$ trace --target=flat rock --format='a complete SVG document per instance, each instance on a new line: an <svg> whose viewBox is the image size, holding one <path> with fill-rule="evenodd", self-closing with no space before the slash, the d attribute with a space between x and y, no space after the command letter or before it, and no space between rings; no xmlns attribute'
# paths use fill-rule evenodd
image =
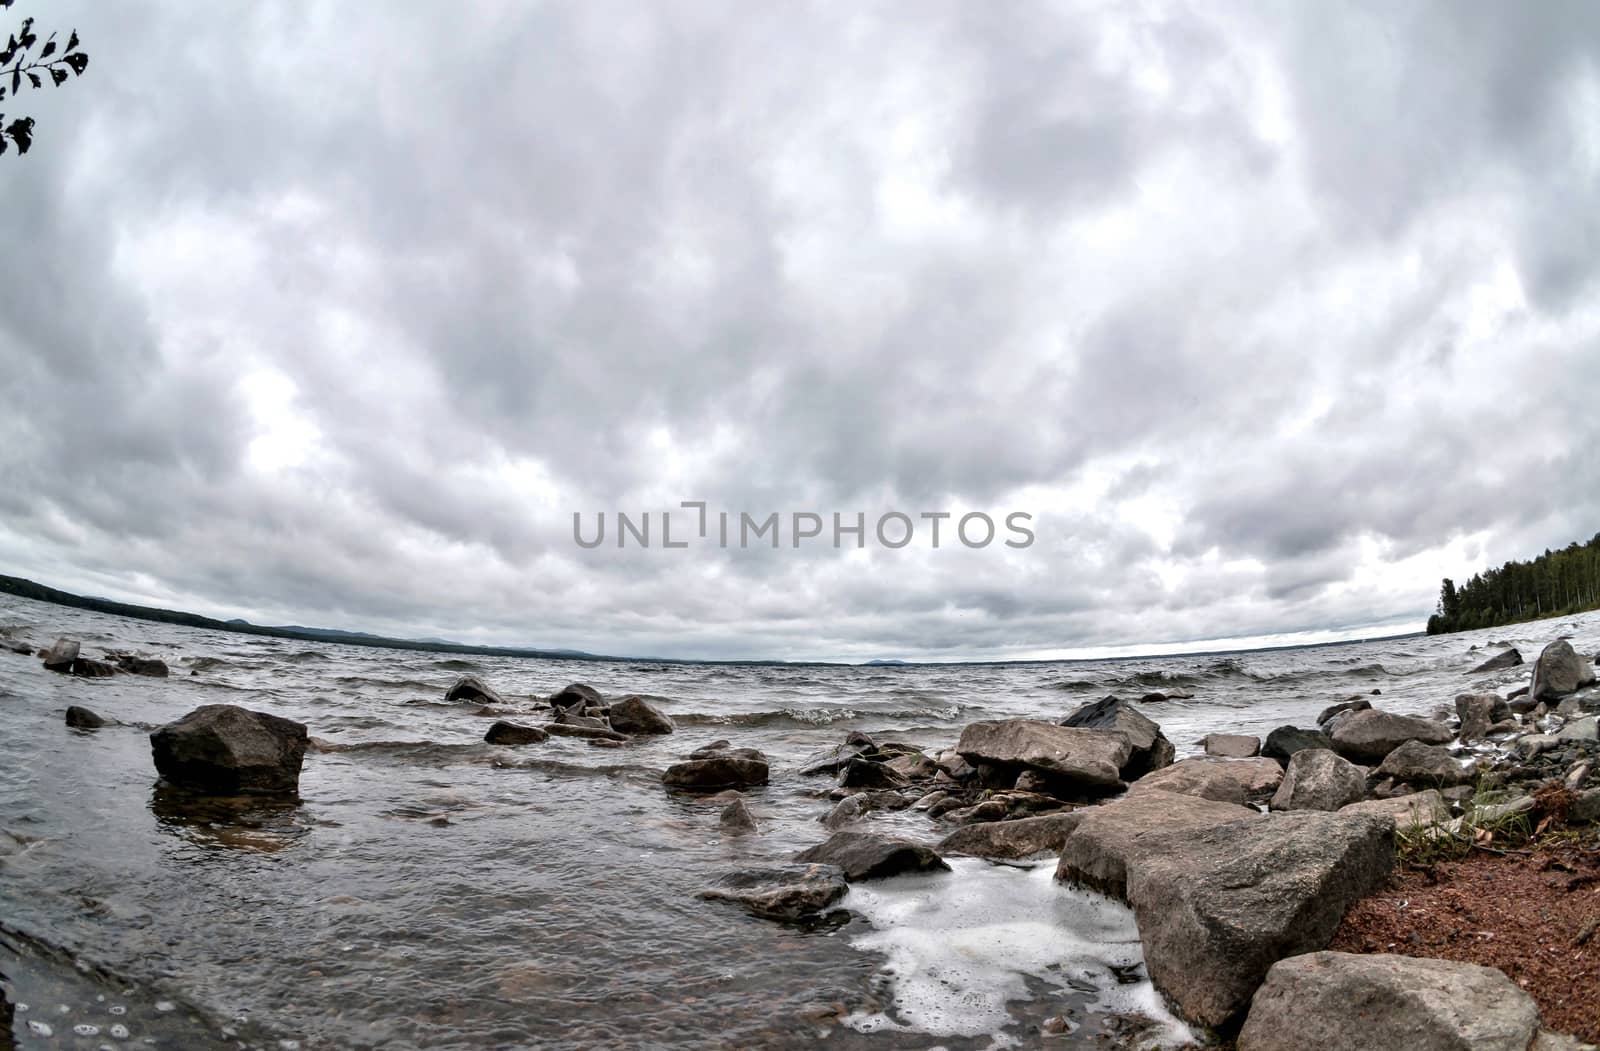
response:
<svg viewBox="0 0 1600 1051"><path fill-rule="evenodd" d="M740 749L738 754L731 750L673 764L663 773L663 784L669 787L690 790L710 790L765 785L769 779L769 765L764 755L749 749Z"/></svg>
<svg viewBox="0 0 1600 1051"><path fill-rule="evenodd" d="M1281 765L1286 765L1294 753L1309 748L1332 749L1332 739L1322 730L1309 730L1287 725L1277 728L1269 733L1263 745L1262 754L1277 761Z"/></svg>
<svg viewBox="0 0 1600 1051"><path fill-rule="evenodd" d="M1079 884L1119 899L1125 899L1128 871L1142 859L1146 841L1173 831L1188 831L1245 820L1264 819L1258 812L1244 806L1192 796L1161 792L1128 795L1119 800L1073 812L1081 817L1065 840L1055 874L1057 881Z"/></svg>
<svg viewBox="0 0 1600 1051"><path fill-rule="evenodd" d="M65 726L76 729L95 729L109 725L117 725L115 720L107 719L84 707L74 705L67 708L65 714Z"/></svg>
<svg viewBox="0 0 1600 1051"><path fill-rule="evenodd" d="M868 832L838 831L823 842L794 855L794 861L836 865L841 869L847 881L852 882L889 877L905 873L948 869L949 867L934 850L906 839Z"/></svg>
<svg viewBox="0 0 1600 1051"><path fill-rule="evenodd" d="M1443 822L1449 819L1449 807L1439 791L1430 789L1419 793L1383 799L1367 800L1351 803L1341 808L1339 812L1387 816L1394 820L1398 831Z"/></svg>
<svg viewBox="0 0 1600 1051"><path fill-rule="evenodd" d="M654 705L637 695L630 695L611 702L608 715L611 728L623 734L638 735L661 735L673 733L676 727L671 718Z"/></svg>
<svg viewBox="0 0 1600 1051"><path fill-rule="evenodd" d="M1170 765L1175 757L1175 748L1161 731L1159 725L1140 712L1129 702L1111 696L1079 707L1058 724L1073 728L1119 731L1128 738L1132 752L1120 769L1122 780L1132 781L1151 771Z"/></svg>
<svg viewBox="0 0 1600 1051"><path fill-rule="evenodd" d="M1472 674L1479 674L1501 670L1522 665L1525 659L1517 648L1511 647L1484 661L1472 670Z"/></svg>
<svg viewBox="0 0 1600 1051"><path fill-rule="evenodd" d="M1546 646L1535 661L1531 686L1531 697L1537 701L1554 700L1595 682L1596 676L1594 668L1588 661L1578 655L1567 640L1558 640Z"/></svg>
<svg viewBox="0 0 1600 1051"><path fill-rule="evenodd" d="M1237 1044L1239 1051L1297 1051L1304 1048L1403 1048L1407 1051L1527 1051L1539 1030L1541 1016L1533 999L1498 969L1452 961L1387 954L1354 954L1320 951L1283 959L1274 965L1255 994Z"/></svg>
<svg viewBox="0 0 1600 1051"><path fill-rule="evenodd" d="M551 735L545 730L535 727L521 725L502 720L494 722L485 734L484 740L488 743L502 745L523 745L547 741Z"/></svg>
<svg viewBox="0 0 1600 1051"><path fill-rule="evenodd" d="M956 854L989 859L1014 860L1025 858L1044 852L1059 852L1068 836L1079 824L1087 810L1077 810L1023 818L971 824L958 829L939 843L935 849L942 855Z"/></svg>
<svg viewBox="0 0 1600 1051"><path fill-rule="evenodd" d="M43 658L44 667L49 670L65 673L70 671L72 664L79 654L80 644L74 640L62 638L57 640L45 651Z"/></svg>
<svg viewBox="0 0 1600 1051"><path fill-rule="evenodd" d="M1118 731L1072 728L1034 720L1015 719L971 723L963 730L955 750L970 763L1036 769L1066 783L1091 788L1116 788L1122 785L1120 771L1132 756L1132 746L1126 735Z"/></svg>
<svg viewBox="0 0 1600 1051"><path fill-rule="evenodd" d="M1249 758L1258 756L1261 751L1261 739L1255 735L1223 734L1213 733L1206 736L1201 743L1205 752L1209 756L1229 758Z"/></svg>
<svg viewBox="0 0 1600 1051"><path fill-rule="evenodd" d="M596 721L578 717L582 722L554 722L546 724L542 727L543 731L552 736L621 742L627 740L626 736L618 733L603 724L593 725Z"/></svg>
<svg viewBox="0 0 1600 1051"><path fill-rule="evenodd" d="M1241 804L1249 799L1269 795L1282 782L1283 770L1274 760L1262 758L1230 759L1211 757L1197 757L1183 760L1140 779L1129 788L1135 794L1151 791L1188 795L1217 801Z"/></svg>
<svg viewBox="0 0 1600 1051"><path fill-rule="evenodd" d="M1331 731L1333 748L1341 755L1356 762L1378 763L1391 751L1410 740L1418 740L1425 744L1445 744L1455 736L1444 724L1419 717L1402 715L1373 709L1349 714L1341 718Z"/></svg>
<svg viewBox="0 0 1600 1051"><path fill-rule="evenodd" d="M469 674L461 676L446 692L444 699L448 702L476 703L502 706L506 703L501 695L477 676Z"/></svg>
<svg viewBox="0 0 1600 1051"><path fill-rule="evenodd" d="M1349 906L1387 883L1393 864L1393 822L1381 816L1300 811L1147 836L1137 859L1129 865L1127 887L1151 980L1187 1020L1214 1028L1239 1018L1271 967L1281 959L1326 948Z"/></svg>
<svg viewBox="0 0 1600 1051"><path fill-rule="evenodd" d="M1404 743L1389 753L1376 771L1379 776L1390 777L1407 784L1436 787L1447 787L1469 783L1475 780L1475 772L1461 764L1448 749L1442 746L1427 745L1413 739Z"/></svg>
<svg viewBox="0 0 1600 1051"><path fill-rule="evenodd" d="M215 704L198 707L177 721L161 727L150 734L155 766L166 781L219 794L296 792L308 736L305 724L233 705Z"/></svg>
<svg viewBox="0 0 1600 1051"><path fill-rule="evenodd" d="M1270 801L1270 809L1277 811L1312 810L1335 811L1366 798L1366 776L1363 770L1335 753L1324 749L1305 749L1291 756L1283 781Z"/></svg>
<svg viewBox="0 0 1600 1051"><path fill-rule="evenodd" d="M823 864L783 864L737 871L726 874L698 895L702 899L735 903L762 918L792 921L819 917L848 892L848 887L842 871L835 866Z"/></svg>

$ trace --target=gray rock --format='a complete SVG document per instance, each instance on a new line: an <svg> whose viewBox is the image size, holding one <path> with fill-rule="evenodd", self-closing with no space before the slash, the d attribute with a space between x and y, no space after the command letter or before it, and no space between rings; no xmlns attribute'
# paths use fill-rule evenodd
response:
<svg viewBox="0 0 1600 1051"><path fill-rule="evenodd" d="M1277 811L1335 811L1366 798L1366 775L1360 768L1331 751L1323 749L1307 749L1293 754L1286 769L1283 781L1270 802L1270 809Z"/></svg>
<svg viewBox="0 0 1600 1051"><path fill-rule="evenodd" d="M594 721L585 719L580 723L566 722L555 722L543 725L542 730L549 735L583 739L622 742L628 740L625 736L614 731L603 725L594 725Z"/></svg>
<svg viewBox="0 0 1600 1051"><path fill-rule="evenodd" d="M894 789L906 787L909 783L908 779L883 763L875 762L862 758L855 758L848 761L839 772L837 781L840 787L851 788L884 789Z"/></svg>
<svg viewBox="0 0 1600 1051"><path fill-rule="evenodd" d="M1206 736L1202 743L1206 755L1229 758L1249 758L1259 756L1261 749L1261 742L1259 737L1253 735L1221 734L1214 733Z"/></svg>
<svg viewBox="0 0 1600 1051"><path fill-rule="evenodd" d="M166 663L160 659L145 657L129 654L121 654L115 658L116 667L126 673L150 677L169 677L169 669Z"/></svg>
<svg viewBox="0 0 1600 1051"><path fill-rule="evenodd" d="M1262 815L1246 807L1192 796L1160 792L1129 795L1116 801L1074 812L1082 816L1063 844L1055 876L1058 881L1078 884L1119 899L1125 898L1128 872L1143 860L1146 842L1174 831L1190 831L1244 820L1263 819Z"/></svg>
<svg viewBox="0 0 1600 1051"><path fill-rule="evenodd" d="M873 810L881 809L896 810L906 808L907 799L898 792L883 790L858 792L839 802L830 813L822 819L823 825L831 830L841 829L860 819Z"/></svg>
<svg viewBox="0 0 1600 1051"><path fill-rule="evenodd" d="M1340 809L1340 813L1353 813L1386 816L1394 820L1397 830L1407 830L1414 827L1441 824L1449 819L1449 806L1438 790L1431 790L1387 799L1369 800L1351 803Z"/></svg>
<svg viewBox="0 0 1600 1051"><path fill-rule="evenodd" d="M1483 662L1472 670L1472 674L1480 674L1519 666L1524 663L1524 659L1519 650L1513 647L1507 649Z"/></svg>
<svg viewBox="0 0 1600 1051"><path fill-rule="evenodd" d="M1427 745L1411 739L1389 753L1377 769L1377 774L1410 784L1435 787L1447 787L1473 782L1476 771L1462 766L1446 747Z"/></svg>
<svg viewBox="0 0 1600 1051"><path fill-rule="evenodd" d="M875 747L865 735L859 735L864 741L848 741L843 744L834 746L812 755L800 763L799 774L806 775L835 774L851 760L871 751L875 751Z"/></svg>
<svg viewBox="0 0 1600 1051"><path fill-rule="evenodd" d="M477 676L468 674L462 676L446 691L445 698L447 702L476 703L503 706L506 702L497 692Z"/></svg>
<svg viewBox="0 0 1600 1051"><path fill-rule="evenodd" d="M948 866L934 850L905 839L867 832L838 831L823 842L800 852L793 857L795 861L836 865L843 871L845 880L851 882L882 878L912 872L948 870Z"/></svg>
<svg viewBox="0 0 1600 1051"><path fill-rule="evenodd" d="M1175 756L1175 748L1162 733L1159 725L1141 713L1130 702L1109 697L1082 706L1063 719L1059 725L1075 728L1118 731L1127 736L1133 752L1120 768L1121 779L1132 781L1154 770L1170 765Z"/></svg>
<svg viewBox="0 0 1600 1051"><path fill-rule="evenodd" d="M592 687L581 683L571 683L553 694L547 699L552 708L559 710L570 710L575 709L580 713L589 707L603 707L605 703L599 691Z"/></svg>
<svg viewBox="0 0 1600 1051"><path fill-rule="evenodd" d="M1297 1051L1304 1048L1403 1048L1407 1051L1527 1051L1539 1028L1540 1014L1533 999L1497 969L1452 961L1387 954L1353 954L1322 951L1282 960L1273 966L1252 1001L1248 1017L1238 1037L1238 1051Z"/></svg>
<svg viewBox="0 0 1600 1051"><path fill-rule="evenodd" d="M942 855L956 854L989 859L1014 860L1025 858L1044 852L1059 852L1068 836L1082 820L1088 810L1075 810L1024 818L971 824L958 829L939 843L935 849Z"/></svg>
<svg viewBox="0 0 1600 1051"><path fill-rule="evenodd" d="M1123 783L1119 772L1132 756L1132 746L1127 736L1120 731L1071 728L1040 721L1015 719L971 723L963 731L955 750L970 763L1036 769L1069 784L1089 788L1118 788Z"/></svg>
<svg viewBox="0 0 1600 1051"><path fill-rule="evenodd" d="M61 638L56 641L45 653L43 660L45 669L65 673L69 672L74 661L79 655L80 645L77 641Z"/></svg>
<svg viewBox="0 0 1600 1051"><path fill-rule="evenodd" d="M630 695L612 702L609 707L609 720L611 728L621 733L633 735L658 735L674 733L675 727L673 721L655 705L636 695Z"/></svg>
<svg viewBox="0 0 1600 1051"><path fill-rule="evenodd" d="M105 678L113 676L117 670L110 663L79 656L71 663L70 670L72 675L85 678Z"/></svg>
<svg viewBox="0 0 1600 1051"><path fill-rule="evenodd" d="M575 707L558 711L553 721L560 725L610 731L612 728L607 719L595 716L582 715Z"/></svg>
<svg viewBox="0 0 1600 1051"><path fill-rule="evenodd" d="M1585 1042L1573 1035L1541 1030L1529 1047L1528 1051L1600 1051L1595 1044Z"/></svg>
<svg viewBox="0 0 1600 1051"><path fill-rule="evenodd" d="M1158 990L1190 1021L1214 1028L1240 1017L1270 968L1281 959L1326 948L1350 904L1385 885L1393 865L1393 824L1387 817L1302 811L1147 837L1137 862L1128 867L1128 893L1143 945L1147 971Z"/></svg>
<svg viewBox="0 0 1600 1051"><path fill-rule="evenodd" d="M86 708L74 705L67 708L65 714L65 726L76 729L95 729L109 725L117 725L116 721L105 718Z"/></svg>
<svg viewBox="0 0 1600 1051"><path fill-rule="evenodd" d="M663 776L663 784L668 787L695 791L745 787L768 784L769 766L765 756L752 749L729 749L698 758L692 758L668 767Z"/></svg>
<svg viewBox="0 0 1600 1051"><path fill-rule="evenodd" d="M1455 699L1456 710L1461 722L1459 735L1462 741L1482 740L1487 737L1491 726L1510 717L1512 713L1505 700L1493 693L1487 694L1460 694Z"/></svg>
<svg viewBox="0 0 1600 1051"><path fill-rule="evenodd" d="M794 921L821 916L849 890L843 874L837 867L824 864L785 864L737 871L723 876L711 887L698 893L701 899L734 903L763 918Z"/></svg>
<svg viewBox="0 0 1600 1051"><path fill-rule="evenodd" d="M1325 732L1318 730L1308 730L1286 725L1278 728L1269 733L1263 745L1262 754L1277 761L1285 767L1293 753L1309 748L1332 749L1332 741Z"/></svg>
<svg viewBox="0 0 1600 1051"><path fill-rule="evenodd" d="M744 799L740 797L729 803L721 812L719 818L719 824L724 833L735 834L753 833L758 831L758 825Z"/></svg>
<svg viewBox="0 0 1600 1051"><path fill-rule="evenodd" d="M1274 760L1262 758L1230 759L1211 757L1196 757L1183 760L1140 779L1130 787L1130 793L1137 794L1150 791L1188 795L1212 800L1239 804L1247 800L1268 796L1280 785L1284 770Z"/></svg>
<svg viewBox="0 0 1600 1051"><path fill-rule="evenodd" d="M1371 703L1364 697L1355 697L1328 707L1320 712L1316 720L1319 727L1324 727L1336 716L1348 712L1371 710Z"/></svg>
<svg viewBox="0 0 1600 1051"><path fill-rule="evenodd" d="M1571 721L1556 734L1557 739L1562 742L1577 741L1595 741L1600 738L1600 720L1595 715Z"/></svg>
<svg viewBox="0 0 1600 1051"><path fill-rule="evenodd" d="M1580 657L1566 640L1558 640L1546 646L1535 661L1530 695L1537 701L1554 700L1595 682L1595 671L1588 661Z"/></svg>
<svg viewBox="0 0 1600 1051"><path fill-rule="evenodd" d="M1591 788L1579 792L1577 798L1572 804L1569 811L1569 820L1584 823L1600 823L1600 788Z"/></svg>
<svg viewBox="0 0 1600 1051"><path fill-rule="evenodd" d="M1409 740L1419 740L1426 744L1443 744L1453 739L1453 733L1441 723L1417 717L1396 714L1373 709L1351 713L1341 718L1331 731L1333 749L1346 758L1359 762L1379 763L1389 752Z"/></svg>
<svg viewBox="0 0 1600 1051"><path fill-rule="evenodd" d="M543 729L515 724L507 721L497 721L490 726L483 739L488 743L502 745L520 745L545 742L551 735Z"/></svg>
<svg viewBox="0 0 1600 1051"><path fill-rule="evenodd" d="M166 781L219 794L264 793L295 793L308 738L305 724L232 705L215 704L202 706L150 734L155 767Z"/></svg>

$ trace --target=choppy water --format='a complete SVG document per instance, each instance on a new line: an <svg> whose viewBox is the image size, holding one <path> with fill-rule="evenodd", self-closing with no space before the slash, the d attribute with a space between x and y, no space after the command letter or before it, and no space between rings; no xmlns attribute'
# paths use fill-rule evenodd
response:
<svg viewBox="0 0 1600 1051"><path fill-rule="evenodd" d="M779 860L821 839L827 782L795 775L796 761L858 729L933 748L950 745L966 722L1005 716L1059 717L1088 699L1184 688L1196 696L1145 707L1183 753L1214 729L1262 734L1283 723L1309 725L1324 705L1381 688L1384 708L1428 713L1467 688L1505 688L1525 680L1526 668L1471 677L1490 639L1518 643L1527 657L1562 633L1588 654L1600 645L1600 614L1453 636L1235 655L1007 666L744 667L471 658L225 634L131 620L1 597L0 630L41 645L62 634L83 641L85 654L126 648L165 658L173 678L77 679L47 672L32 658L0 651L0 958L18 1047L124 1046L334 1048L829 1047L866 1048L1034 1046L1042 1020L1064 1014L1072 1031L1050 1046L1105 1046L1174 1029L1141 1030L1125 1012L1162 1013L1147 982L1140 982L1137 938L1125 909L1052 884L1044 870L958 862L954 873L887 881L851 891L852 919L816 930L779 925L696 899L694 892L729 867ZM146 731L205 703L237 703L304 721L315 737L353 747L306 756L299 806L207 815L157 790ZM440 698L460 672L479 673L518 707L573 681L661 697L678 733L608 750L569 738L513 750L481 743L489 718ZM715 808L667 794L656 780L666 764L721 736L771 756L773 784L747 793L761 834L722 838ZM80 733L63 727L65 707L79 703L130 725ZM905 812L881 821L932 843L949 830Z"/></svg>

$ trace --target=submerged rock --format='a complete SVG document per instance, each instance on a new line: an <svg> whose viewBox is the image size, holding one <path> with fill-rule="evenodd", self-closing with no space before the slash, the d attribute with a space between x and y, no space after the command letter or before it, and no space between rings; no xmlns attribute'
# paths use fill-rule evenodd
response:
<svg viewBox="0 0 1600 1051"><path fill-rule="evenodd" d="M1175 757L1175 748L1161 731L1159 725L1141 713L1128 702L1112 696L1080 707L1063 719L1059 725L1074 728L1119 731L1127 737L1132 750L1128 759L1120 765L1120 775L1124 780L1131 781L1171 764Z"/></svg>
<svg viewBox="0 0 1600 1051"><path fill-rule="evenodd" d="M637 735L660 735L674 733L675 725L667 715L654 705L637 695L630 695L611 702L608 716L611 728L621 733Z"/></svg>
<svg viewBox="0 0 1600 1051"><path fill-rule="evenodd" d="M1596 676L1594 668L1576 653L1566 640L1558 640L1546 646L1535 661L1530 692L1535 701L1555 700L1595 682Z"/></svg>
<svg viewBox="0 0 1600 1051"><path fill-rule="evenodd" d="M70 728L81 729L95 729L109 725L116 725L115 720L107 719L84 707L74 705L67 708L65 714L65 725Z"/></svg>
<svg viewBox="0 0 1600 1051"><path fill-rule="evenodd" d="M1044 852L1059 852L1068 836L1082 820L1088 810L1077 810L1023 818L971 824L958 829L939 843L935 849L942 855L955 854L990 859L1013 860L1025 858Z"/></svg>
<svg viewBox="0 0 1600 1051"><path fill-rule="evenodd" d="M476 675L467 674L462 676L446 691L445 700L451 702L480 703L502 706L506 703L497 692Z"/></svg>
<svg viewBox="0 0 1600 1051"><path fill-rule="evenodd" d="M512 746L545 742L551 735L541 728L520 725L501 720L492 724L486 733L484 739L487 743Z"/></svg>
<svg viewBox="0 0 1600 1051"><path fill-rule="evenodd" d="M1237 1044L1240 1051L1298 1051L1302 1048L1402 1048L1413 1051L1527 1051L1539 1030L1540 1016L1534 1000L1498 969L1453 961L1384 954L1352 954L1323 951L1287 958L1274 965L1255 994Z"/></svg>
<svg viewBox="0 0 1600 1051"><path fill-rule="evenodd" d="M302 723L233 705L213 704L199 707L175 722L167 724L150 734L155 766L162 777L169 782L220 794L295 793L307 743L307 727Z"/></svg>
<svg viewBox="0 0 1600 1051"><path fill-rule="evenodd" d="M64 673L70 672L71 666L79 655L80 645L78 641L62 638L53 643L44 653L43 658L44 667L48 670Z"/></svg>
<svg viewBox="0 0 1600 1051"><path fill-rule="evenodd" d="M758 824L742 796L727 804L719 816L719 825L724 832L734 834L753 833L758 831Z"/></svg>
<svg viewBox="0 0 1600 1051"><path fill-rule="evenodd" d="M625 736L610 729L603 724L593 725L591 721L586 720L580 724L560 722L545 724L542 728L548 735L616 742L622 742L628 740Z"/></svg>
<svg viewBox="0 0 1600 1051"><path fill-rule="evenodd" d="M1262 815L1244 806L1187 795L1153 792L1129 795L1120 800L1074 812L1081 817L1064 842L1055 875L1058 881L1079 884L1116 898L1125 898L1129 869L1144 861L1145 842L1153 837L1177 830L1189 831L1243 820L1260 819Z"/></svg>
<svg viewBox="0 0 1600 1051"><path fill-rule="evenodd" d="M1517 647L1511 647L1483 662L1472 670L1472 674L1480 674L1519 666L1524 663L1524 659Z"/></svg>
<svg viewBox="0 0 1600 1051"><path fill-rule="evenodd" d="M831 830L837 830L855 822L873 810L880 809L896 810L905 808L908 804L906 797L895 791L882 790L858 792L840 801L829 814L822 818L822 824Z"/></svg>
<svg viewBox="0 0 1600 1051"><path fill-rule="evenodd" d="M1368 815L1300 811L1147 836L1137 861L1129 865L1127 886L1145 954L1146 968L1154 984L1189 1021L1214 1028L1239 1017L1271 967L1280 959L1326 948L1349 906L1384 885L1393 866L1393 823L1387 818Z"/></svg>
<svg viewBox="0 0 1600 1051"><path fill-rule="evenodd" d="M713 886L701 891L698 896L702 899L735 903L764 918L792 921L819 917L848 892L848 887L843 872L835 866L824 864L782 864L733 872L721 877Z"/></svg>
<svg viewBox="0 0 1600 1051"><path fill-rule="evenodd" d="M1118 788L1123 783L1119 772L1132 755L1132 746L1127 736L1119 731L1070 728L1036 720L1013 719L971 723L963 730L955 750L970 763L1010 768L1036 769L1070 785L1089 788Z"/></svg>
<svg viewBox="0 0 1600 1051"><path fill-rule="evenodd" d="M861 758L852 758L839 770L838 785L845 788L894 789L906 787L910 783L908 778L892 769L885 764Z"/></svg>
<svg viewBox="0 0 1600 1051"><path fill-rule="evenodd" d="M1425 744L1443 744L1453 739L1453 733L1444 724L1419 717L1401 715L1372 709L1352 713L1340 719L1330 732L1334 750L1346 758L1359 762L1378 763L1391 751L1410 740L1418 740Z"/></svg>
<svg viewBox="0 0 1600 1051"><path fill-rule="evenodd" d="M906 839L868 832L838 831L823 842L796 854L793 859L798 862L811 862L839 866L846 880L852 882L882 878L910 872L945 870L950 868L934 850Z"/></svg>
<svg viewBox="0 0 1600 1051"><path fill-rule="evenodd" d="M113 676L117 671L111 664L101 661L79 656L71 662L70 671L72 675L85 678L104 678Z"/></svg>
<svg viewBox="0 0 1600 1051"><path fill-rule="evenodd" d="M735 749L727 747L726 742L718 742L722 747L718 748L710 746L693 752L690 759L669 766L663 775L663 784L668 787L689 790L714 790L728 788L739 788L768 784L769 768L766 756L757 750L746 748Z"/></svg>
<svg viewBox="0 0 1600 1051"><path fill-rule="evenodd" d="M1309 748L1332 749L1332 741L1326 733L1319 730L1308 730L1287 725L1277 728L1269 733L1263 745L1262 754L1286 766L1293 754Z"/></svg>
<svg viewBox="0 0 1600 1051"><path fill-rule="evenodd" d="M150 677L169 677L169 668L165 662L156 658L143 657L130 654L123 654L116 657L115 664L120 670L126 673Z"/></svg>
<svg viewBox="0 0 1600 1051"><path fill-rule="evenodd" d="M1461 765L1446 747L1429 745L1413 740L1404 743L1388 754L1376 771L1378 775L1414 785L1445 787L1470 783L1475 779L1475 771Z"/></svg>
<svg viewBox="0 0 1600 1051"><path fill-rule="evenodd" d="M1366 776L1363 770L1331 751L1320 749L1307 749L1293 754L1285 771L1284 780L1270 801L1270 809L1277 811L1313 810L1335 811L1366 798Z"/></svg>

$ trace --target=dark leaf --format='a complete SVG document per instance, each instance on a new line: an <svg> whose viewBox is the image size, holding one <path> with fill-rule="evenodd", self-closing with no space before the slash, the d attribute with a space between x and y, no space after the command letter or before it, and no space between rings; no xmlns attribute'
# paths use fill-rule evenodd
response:
<svg viewBox="0 0 1600 1051"><path fill-rule="evenodd" d="M70 52L77 48L79 44L79 39L75 30L71 32L67 46L65 51Z"/></svg>
<svg viewBox="0 0 1600 1051"><path fill-rule="evenodd" d="M55 52L57 46L53 38L46 42L38 57L42 60Z"/></svg>
<svg viewBox="0 0 1600 1051"><path fill-rule="evenodd" d="M30 49L37 40L37 36L32 31L33 18L25 19L21 27L21 32L18 38L20 43L24 49Z"/></svg>
<svg viewBox="0 0 1600 1051"><path fill-rule="evenodd" d="M50 74L55 85L59 86L68 79L68 74L65 69L55 66L50 69Z"/></svg>
<svg viewBox="0 0 1600 1051"><path fill-rule="evenodd" d="M42 84L41 79L38 74L30 71L27 75L31 85L35 89L40 88Z"/></svg>
<svg viewBox="0 0 1600 1051"><path fill-rule="evenodd" d="M88 56L86 52L78 52L64 57L63 61L72 68L75 74L81 75L88 64Z"/></svg>
<svg viewBox="0 0 1600 1051"><path fill-rule="evenodd" d="M0 86L0 99L4 99L8 91L2 86Z"/></svg>
<svg viewBox="0 0 1600 1051"><path fill-rule="evenodd" d="M20 71L13 71L12 79L10 89L13 96L20 87L21 77Z"/></svg>
<svg viewBox="0 0 1600 1051"><path fill-rule="evenodd" d="M6 143L3 134L0 134L0 155L3 155L6 149Z"/></svg>
<svg viewBox="0 0 1600 1051"><path fill-rule="evenodd" d="M35 122L32 117L17 119L5 128L5 133L10 136L17 145L19 153L25 154L31 145L33 127Z"/></svg>

